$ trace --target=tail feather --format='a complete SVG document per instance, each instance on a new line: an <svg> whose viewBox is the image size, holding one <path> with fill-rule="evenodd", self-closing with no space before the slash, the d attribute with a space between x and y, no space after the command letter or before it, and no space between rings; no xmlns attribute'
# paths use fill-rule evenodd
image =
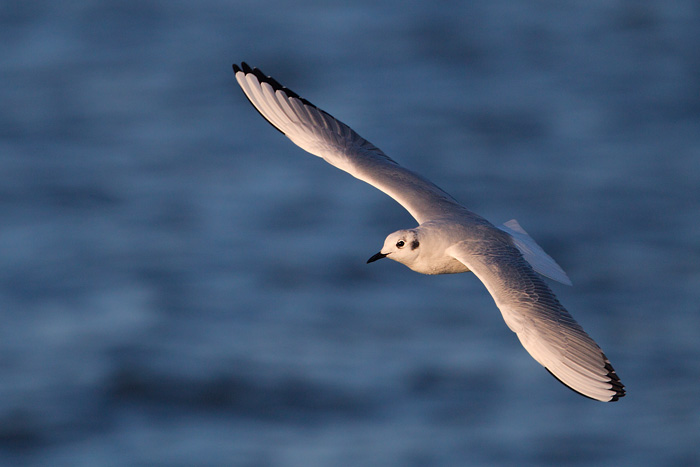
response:
<svg viewBox="0 0 700 467"><path fill-rule="evenodd" d="M515 246L520 251L524 258L533 268L538 273L549 278L567 285L571 286L572 282L567 275L554 259L549 256L526 232L515 219L505 222L500 229L511 235Z"/></svg>

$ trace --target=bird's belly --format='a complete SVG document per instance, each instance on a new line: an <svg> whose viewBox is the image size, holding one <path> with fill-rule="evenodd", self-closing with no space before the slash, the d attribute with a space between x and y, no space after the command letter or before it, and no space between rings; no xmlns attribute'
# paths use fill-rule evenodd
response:
<svg viewBox="0 0 700 467"><path fill-rule="evenodd" d="M415 271L424 274L434 275L441 274L450 274L461 273L470 271L463 263L451 257L447 257L443 260L439 261L432 261L428 264L423 264L417 267L410 267Z"/></svg>

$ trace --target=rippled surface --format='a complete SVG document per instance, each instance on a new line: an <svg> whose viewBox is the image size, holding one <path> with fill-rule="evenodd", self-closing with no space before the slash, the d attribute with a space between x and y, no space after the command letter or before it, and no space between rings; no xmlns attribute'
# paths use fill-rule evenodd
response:
<svg viewBox="0 0 700 467"><path fill-rule="evenodd" d="M0 463L43 465L238 465L262 466L453 465L689 465L700 462L696 441L700 428L700 227L698 201L700 190L700 12L695 2L541 3L496 1L473 5L450 1L421 8L394 1L328 6L326 2L211 2L4 2L0 8L0 316ZM391 261L364 265L390 232L414 223L391 199L295 148L254 113L235 84L229 65L242 59L257 66L350 125L403 164L423 174L495 224L516 218L570 274L574 288L552 285L564 304L606 351L628 388L628 397L615 404L598 404L565 390L525 353L479 282L470 275L422 277Z"/></svg>

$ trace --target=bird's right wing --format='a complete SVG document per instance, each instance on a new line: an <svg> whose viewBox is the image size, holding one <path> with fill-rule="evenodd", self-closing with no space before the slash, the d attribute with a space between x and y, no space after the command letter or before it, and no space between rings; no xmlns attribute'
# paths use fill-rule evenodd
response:
<svg viewBox="0 0 700 467"><path fill-rule="evenodd" d="M449 195L432 183L419 175L402 167L346 125L264 74L257 68L251 69L245 62L240 67L233 65L236 79L251 103L265 119L302 149L325 160L329 163L370 184L387 194L403 206L420 223L456 212L466 210Z"/></svg>
<svg viewBox="0 0 700 467"><path fill-rule="evenodd" d="M491 240L463 241L447 249L447 253L466 265L480 279L492 296L501 312L508 327L516 333L521 343L534 359L542 365L557 379L575 391L590 398L602 401L615 401L625 395L624 387L604 353L560 303L541 277L537 275L515 247L508 242L492 238Z"/></svg>

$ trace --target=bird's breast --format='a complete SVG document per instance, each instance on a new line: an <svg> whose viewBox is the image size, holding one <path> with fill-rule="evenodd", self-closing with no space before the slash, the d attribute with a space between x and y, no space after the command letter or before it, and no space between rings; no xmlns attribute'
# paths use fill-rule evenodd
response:
<svg viewBox="0 0 700 467"><path fill-rule="evenodd" d="M445 274L451 274L469 272L469 269L461 262L452 257L445 256L445 257L437 259L433 258L431 261L425 261L408 266L415 271L424 274L432 275Z"/></svg>

